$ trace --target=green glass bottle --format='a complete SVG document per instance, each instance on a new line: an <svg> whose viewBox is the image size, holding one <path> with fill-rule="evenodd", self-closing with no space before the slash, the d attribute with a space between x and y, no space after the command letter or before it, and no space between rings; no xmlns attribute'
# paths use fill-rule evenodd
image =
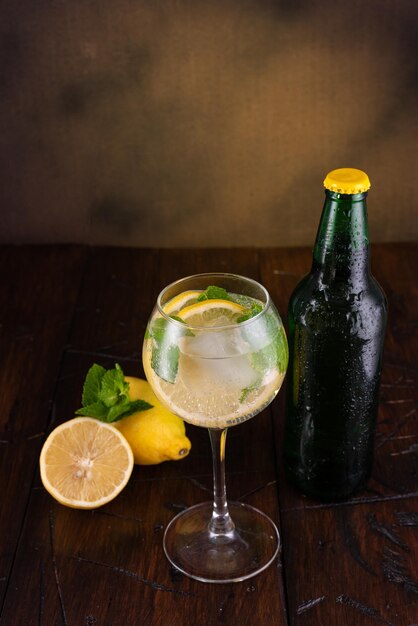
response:
<svg viewBox="0 0 418 626"><path fill-rule="evenodd" d="M373 442L377 409L383 347L387 316L386 296L370 272L366 196L371 183L364 172L349 167L329 172L324 182L326 197L314 249L311 272L297 285L290 299L288 314L289 338L289 359L284 453L285 467L288 480L303 493L325 501L344 499L366 483L371 471L373 456Z"/></svg>

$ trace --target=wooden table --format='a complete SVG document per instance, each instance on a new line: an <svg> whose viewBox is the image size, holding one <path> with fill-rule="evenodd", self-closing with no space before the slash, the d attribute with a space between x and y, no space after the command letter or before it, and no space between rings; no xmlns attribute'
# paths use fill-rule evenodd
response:
<svg viewBox="0 0 418 626"><path fill-rule="evenodd" d="M128 486L112 503L94 511L71 510L58 504L45 491L39 479L38 458L44 438L55 426L73 417L80 403L83 376L94 361L108 367L119 361L126 374L142 376L141 344L147 319L160 288L178 277L202 271L229 271L254 277L267 286L283 316L293 285L309 270L311 254L308 249L246 249L170 250L99 248L76 246L6 247L0 249L0 390L0 443L1 467L0 558L1 626L35 625L40 626L178 626L244 625L291 626L410 626L418 624L418 582L417 559L418 535L417 429L418 335L418 246L413 244L374 246L372 260L374 272L389 298L390 320L386 345L373 477L364 491L345 503L326 505L300 496L286 484L281 466L284 391L267 411L228 432L227 479L229 497L261 508L280 525L283 549L276 563L257 577L238 584L210 585L193 581L173 570L163 556L162 539L166 524L182 508L211 498L212 480L210 445L205 429L187 428L193 447L188 459L145 467L136 466Z"/></svg>

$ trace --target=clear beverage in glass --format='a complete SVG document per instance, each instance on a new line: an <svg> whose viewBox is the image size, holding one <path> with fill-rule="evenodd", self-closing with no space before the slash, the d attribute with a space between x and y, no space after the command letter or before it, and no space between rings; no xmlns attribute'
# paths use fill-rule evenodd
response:
<svg viewBox="0 0 418 626"><path fill-rule="evenodd" d="M161 292L148 324L143 347L143 360L146 376L156 395L167 408L191 424L208 428L213 453L214 495L213 501L192 506L179 514L169 523L164 536L164 548L167 558L177 569L193 578L207 582L235 582L254 576L265 569L276 557L279 547L279 536L275 524L261 511L240 502L227 502L225 482L225 448L227 429L255 416L273 400L281 386L286 372L288 353L286 337L281 319L266 289L254 280L233 274L220 273L191 276L172 283Z"/></svg>

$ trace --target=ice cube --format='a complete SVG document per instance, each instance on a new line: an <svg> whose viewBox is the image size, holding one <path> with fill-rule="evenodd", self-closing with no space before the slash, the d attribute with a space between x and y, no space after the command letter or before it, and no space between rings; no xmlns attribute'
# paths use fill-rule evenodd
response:
<svg viewBox="0 0 418 626"><path fill-rule="evenodd" d="M230 391L234 390L238 393L247 387L252 385L257 381L259 374L253 369L248 355L243 355L231 357L215 358L202 358L183 355L180 361L180 375L182 376L185 386L194 392L212 389L216 393L221 393L222 389Z"/></svg>
<svg viewBox="0 0 418 626"><path fill-rule="evenodd" d="M180 348L182 353L191 356L196 356L202 358L226 358L242 354L248 351L248 346L237 329L230 330L203 332L195 331L194 336L186 336L182 338Z"/></svg>

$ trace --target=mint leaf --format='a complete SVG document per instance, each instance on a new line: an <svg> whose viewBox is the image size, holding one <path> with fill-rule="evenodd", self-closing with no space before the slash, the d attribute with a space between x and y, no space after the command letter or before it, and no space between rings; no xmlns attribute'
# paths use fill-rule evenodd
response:
<svg viewBox="0 0 418 626"><path fill-rule="evenodd" d="M101 380L101 387L99 391L99 399L109 408L114 406L119 403L126 401L129 401L129 384L125 382L123 372L119 365L116 364L115 369L106 371Z"/></svg>
<svg viewBox="0 0 418 626"><path fill-rule="evenodd" d="M169 383L174 383L177 375L180 352L178 345L179 339L184 336L194 336L193 332L186 326L181 318L173 315L171 318L184 324L184 328L178 325L171 324L166 318L157 318L147 327L146 337L152 340L152 347L151 366L159 377Z"/></svg>
<svg viewBox="0 0 418 626"><path fill-rule="evenodd" d="M164 337L168 322L166 319L161 317L162 318L157 318L152 322L151 326L147 328L148 338L153 338L157 343L161 343Z"/></svg>
<svg viewBox="0 0 418 626"><path fill-rule="evenodd" d="M288 346L284 329L276 317L270 314L266 314L265 317L260 319L258 323L251 324L243 326L241 330L242 336L248 343L252 349L251 360L251 364L254 370L260 375L254 384L247 387L242 390L240 401L244 402L252 391L255 391L262 383L263 378L266 373L273 368L277 368L282 374L286 371L288 359Z"/></svg>
<svg viewBox="0 0 418 626"><path fill-rule="evenodd" d="M231 298L227 291L223 288L215 286L208 286L205 291L204 291L198 296L197 301L199 302L210 299L214 299L231 300Z"/></svg>
<svg viewBox="0 0 418 626"><path fill-rule="evenodd" d="M146 410L153 408L153 405L144 400L140 399L129 402L131 403L130 404L130 410L133 410L133 412L138 412Z"/></svg>
<svg viewBox="0 0 418 626"><path fill-rule="evenodd" d="M118 421L134 413L139 412L152 408L154 406L143 400L136 400L138 401L133 401L129 403L129 408L125 411L117 414L112 421ZM113 407L113 409L115 408L117 407Z"/></svg>
<svg viewBox="0 0 418 626"><path fill-rule="evenodd" d="M102 379L106 371L105 368L97 364L93 364L89 370L86 377L83 387L82 401L83 407L95 403L98 397Z"/></svg>
<svg viewBox="0 0 418 626"><path fill-rule="evenodd" d="M87 373L83 387L82 402L83 406L76 411L76 415L93 417L105 422L113 422L136 412L146 410L153 406L144 400L129 401L129 383L125 380L123 371L119 364L115 364L115 368L108 370L96 364L94 364Z"/></svg>
<svg viewBox="0 0 418 626"><path fill-rule="evenodd" d="M276 340L276 355L278 368L281 373L285 373L288 365L289 352L288 348L288 344L284 328L280 325L279 331L279 335Z"/></svg>
<svg viewBox="0 0 418 626"><path fill-rule="evenodd" d="M242 315L238 318L237 319L237 323L241 323L255 316L263 310L263 306L260 304L256 302L252 302L251 305L251 309L247 312Z"/></svg>
<svg viewBox="0 0 418 626"><path fill-rule="evenodd" d="M170 318L178 322L185 324L184 320L180 317L177 315L173 315L175 314L171 315L170 314ZM189 329L187 329L187 334L189 334L193 335Z"/></svg>
<svg viewBox="0 0 418 626"><path fill-rule="evenodd" d="M267 346L261 350L252 354L251 359L253 368L257 371L261 373L265 373L270 369L276 367L277 363L277 359L276 348L273 343Z"/></svg>
<svg viewBox="0 0 418 626"><path fill-rule="evenodd" d="M104 418L106 417L108 410L106 406L101 402L97 402L89 405L84 406L76 411L76 415L94 417L106 421Z"/></svg>
<svg viewBox="0 0 418 626"><path fill-rule="evenodd" d="M286 371L288 359L288 347L285 333L283 327L279 324L273 316L266 316L266 332L270 338L270 343L253 353L251 357L253 368L260 373L264 373L275 366L282 374ZM254 341L254 348L257 344L257 341Z"/></svg>
<svg viewBox="0 0 418 626"><path fill-rule="evenodd" d="M175 382L178 370L178 366L180 353L180 348L176 345L172 344L167 347L157 347L153 348L151 362L152 367L159 377L167 382L171 383Z"/></svg>
<svg viewBox="0 0 418 626"><path fill-rule="evenodd" d="M240 399L240 403L244 403L247 399L251 392L256 391L260 386L262 382L262 377L258 377L252 384L242 389Z"/></svg>
<svg viewBox="0 0 418 626"><path fill-rule="evenodd" d="M111 422L117 421L119 419L124 415L129 412L130 406L130 400L126 399L114 405L108 409L107 417L106 421Z"/></svg>

